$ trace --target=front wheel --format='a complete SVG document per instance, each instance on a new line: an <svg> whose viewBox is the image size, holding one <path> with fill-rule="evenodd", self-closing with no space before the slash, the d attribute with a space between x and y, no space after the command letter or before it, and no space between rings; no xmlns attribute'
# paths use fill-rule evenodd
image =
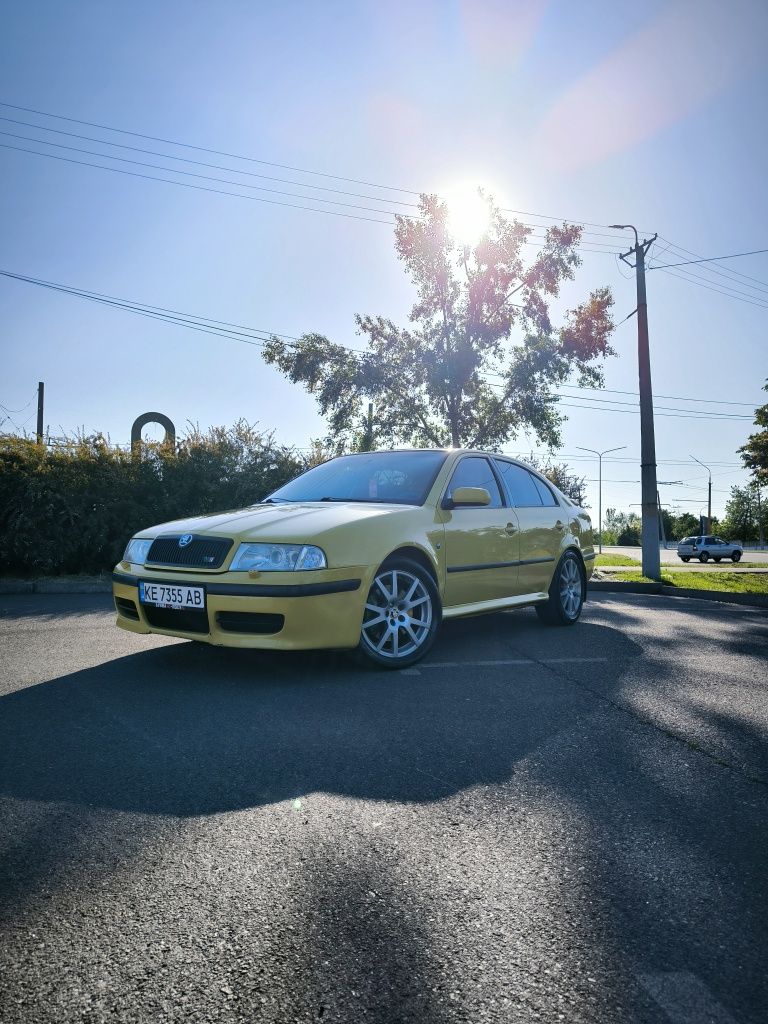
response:
<svg viewBox="0 0 768 1024"><path fill-rule="evenodd" d="M441 616L440 601L436 586L430 574L417 563L406 559L397 559L383 565L377 572L365 603L358 650L365 660L382 668L401 669L414 663L425 655L434 641Z"/></svg>
<svg viewBox="0 0 768 1024"><path fill-rule="evenodd" d="M566 551L560 559L550 584L548 601L536 605L536 611L540 619L547 624L560 625L573 625L580 616L586 594L586 580L584 571L578 556L570 551Z"/></svg>
<svg viewBox="0 0 768 1024"><path fill-rule="evenodd" d="M688 556L680 556L682 561L685 563L689 562L690 561L690 557Z"/></svg>
<svg viewBox="0 0 768 1024"><path fill-rule="evenodd" d="M739 561L741 557L741 552L737 551L734 551L731 557L733 562L735 563Z"/></svg>

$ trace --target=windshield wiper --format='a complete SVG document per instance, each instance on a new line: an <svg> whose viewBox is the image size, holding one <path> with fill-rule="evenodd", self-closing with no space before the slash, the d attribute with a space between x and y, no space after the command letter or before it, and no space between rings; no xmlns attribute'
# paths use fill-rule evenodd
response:
<svg viewBox="0 0 768 1024"><path fill-rule="evenodd" d="M317 499L321 502L364 502L367 500L361 498L339 497L326 496L319 499Z"/></svg>
<svg viewBox="0 0 768 1024"><path fill-rule="evenodd" d="M283 502L286 503L290 503L291 499L285 499L279 498L267 497L257 504L275 504Z"/></svg>

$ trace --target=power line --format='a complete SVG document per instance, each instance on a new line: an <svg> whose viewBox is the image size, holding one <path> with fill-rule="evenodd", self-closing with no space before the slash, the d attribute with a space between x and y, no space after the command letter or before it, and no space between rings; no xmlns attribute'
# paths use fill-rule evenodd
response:
<svg viewBox="0 0 768 1024"><path fill-rule="evenodd" d="M669 270L661 268L656 269L662 269L665 274L688 282L739 301L761 308L768 308L768 303L759 301L754 297L743 297L747 293L740 293L719 287L714 283L703 280L690 274L690 272Z"/></svg>
<svg viewBox="0 0 768 1024"><path fill-rule="evenodd" d="M237 193L195 184L167 179L121 168L111 167L49 153L45 153L8 144L0 143L0 148L9 149L60 161L94 168L148 180L158 181L184 188L230 196L237 198L263 203L352 219L385 224L389 226L393 226L394 221L378 219L332 210L327 210L317 207L306 206ZM375 210L371 212L387 212Z"/></svg>
<svg viewBox="0 0 768 1024"><path fill-rule="evenodd" d="M164 307L143 304L102 293L90 291L0 269L0 276L81 298L203 333L263 348L272 336L281 337L290 348L306 347L295 336L285 335L186 313ZM659 407L658 415L714 421L751 421L752 417L733 413L716 413L704 411ZM568 394L561 396L572 401L600 403L595 405L575 405L559 400L556 404L571 408L579 408L600 411L632 413L638 412L633 408L614 408L635 404L608 399L589 398ZM366 355L365 350L355 349L349 346L339 346L358 356ZM503 386L488 382L489 386L504 391ZM617 391L612 393L625 394L634 397L634 393ZM687 400L672 395L673 400ZM584 390L596 391L599 389L585 388ZM566 386L574 389L578 386Z"/></svg>
<svg viewBox="0 0 768 1024"><path fill-rule="evenodd" d="M329 178L374 188L384 191L397 192L417 196L424 194L426 190L406 189L282 164L177 141L126 130L11 104L0 101L0 106L35 114L116 133L223 156L233 159L257 163L289 170L299 173ZM147 154L161 156L174 161L192 163L243 175L255 176L302 188L326 191L396 205L415 206L419 204L378 196L367 196L305 183L286 180L186 158L83 135L7 117L0 117L1 120L45 131ZM605 229L610 226L571 218L558 218L550 215L527 212L504 207L502 211L540 219L567 222L580 227L597 227ZM612 238L617 236L586 231L584 235L597 237ZM39 144L61 145L39 139L28 139ZM530 224L526 226L543 229L544 225ZM102 158L123 159L98 153ZM176 173L183 173L169 168L161 168ZM19 138L28 138L24 136L13 136Z"/></svg>
<svg viewBox="0 0 768 1024"><path fill-rule="evenodd" d="M317 185L310 184L208 162L126 144L104 140L92 136L69 132L16 119L0 116L0 121L2 121L85 141L90 141L102 145L165 158L174 161L226 171L244 176L252 177L307 189L321 191L396 205L402 205L416 208L419 204L403 200L391 199ZM27 140L49 145L59 145L43 139L29 139ZM125 159L121 157L112 157L107 154L96 154L114 159ZM28 138L26 137L13 135L17 138ZM13 133L0 133L10 135Z"/></svg>
<svg viewBox="0 0 768 1024"><path fill-rule="evenodd" d="M359 179L284 164L218 150L189 143L155 136L52 113L0 101L0 106L55 119L156 142L195 150L212 154L292 171L298 173L308 174L346 182L418 196L419 192L415 190L383 185Z"/></svg>
<svg viewBox="0 0 768 1024"><path fill-rule="evenodd" d="M747 275L730 267L704 265L700 268L702 272L734 281L744 287L744 282L752 282L745 285L757 291L768 291L768 282ZM670 250L673 255L694 257L699 259L701 255L676 244L660 235L660 239L667 244L661 255Z"/></svg>
<svg viewBox="0 0 768 1024"><path fill-rule="evenodd" d="M730 255L707 258L702 258L675 263L659 265L648 269L665 269L671 267L676 267L683 266L695 263L706 263L715 262L721 260L730 259L757 254L768 253L768 249L760 249Z"/></svg>
<svg viewBox="0 0 768 1024"><path fill-rule="evenodd" d="M255 190L308 201L319 202L388 215L392 215L393 211L365 206L322 197L306 196L300 194L218 177L145 162L121 156L115 156L60 143L34 139L8 132L0 131L0 136L4 136L44 145L51 146L82 154L121 162L133 165L198 179L233 185L239 188ZM41 153L37 155L48 156L54 155ZM398 214L402 216L411 216L407 214Z"/></svg>

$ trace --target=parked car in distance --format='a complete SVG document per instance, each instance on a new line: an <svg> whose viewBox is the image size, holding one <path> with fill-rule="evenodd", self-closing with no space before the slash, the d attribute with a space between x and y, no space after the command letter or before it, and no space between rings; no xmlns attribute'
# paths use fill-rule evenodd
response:
<svg viewBox="0 0 768 1024"><path fill-rule="evenodd" d="M698 558L700 562L705 563L711 559L718 563L724 558L729 558L735 563L741 559L743 552L742 546L735 542L729 542L715 536L686 537L678 543L677 550L678 555L682 561L687 562L693 558Z"/></svg>
<svg viewBox="0 0 768 1024"><path fill-rule="evenodd" d="M310 469L249 508L177 521L145 529L131 539L112 577L118 627L138 633L159 633L217 645L269 649L356 648L369 662L385 668L404 668L428 652L441 620L532 605L545 623L571 625L579 619L595 557L591 522L587 513L531 468L512 459L479 451L410 449L345 455Z"/></svg>

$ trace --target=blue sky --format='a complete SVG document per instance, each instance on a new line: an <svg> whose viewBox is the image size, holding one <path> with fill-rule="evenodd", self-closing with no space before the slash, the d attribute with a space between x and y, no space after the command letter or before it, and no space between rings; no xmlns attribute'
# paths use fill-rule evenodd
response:
<svg viewBox="0 0 768 1024"><path fill-rule="evenodd" d="M408 189L440 192L464 181L486 185L508 207L602 224L631 222L661 236L656 262L678 262L681 248L706 256L765 248L768 69L761 49L768 34L768 8L761 2L610 3L528 2L408 3L379 4L26 3L6 10L0 46L0 101L265 160ZM293 336L312 330L355 346L354 313L379 313L404 322L414 294L394 255L392 229L385 225L199 192L0 148L0 268ZM3 329L0 404L19 410L44 378L50 431L101 430L124 443L135 416L151 408L167 413L176 423L229 424L242 415L300 448L325 431L312 399L263 363L257 348L141 318L0 278ZM767 369L764 307L700 286L704 283L768 302L768 254L722 263L729 276L694 268L699 285L659 270L647 276L654 387L656 394L758 404ZM703 470L670 464L691 454L714 463L714 509L721 509L730 484L746 480L734 451L749 434L750 422L657 416L659 480L682 480L686 486L664 486L663 497L697 513L706 496ZM596 469L576 449L626 445L626 463L605 464L603 505L627 508L639 499L639 419L633 414L589 407L590 393L572 391L561 457L593 479ZM563 293L563 306L604 282L614 288L617 320L635 308L634 281L609 251L587 253L576 283ZM620 392L637 390L635 320L617 328L605 385ZM175 149L181 155L369 195L414 197ZM112 134L0 107L0 116L113 140ZM94 144L0 121L0 130L92 149ZM748 414L751 408L657 399L657 406ZM93 158L0 135L0 142L87 160ZM507 450L528 451L536 441L521 434ZM34 428L34 404L12 419ZM596 508L596 483L587 494Z"/></svg>

